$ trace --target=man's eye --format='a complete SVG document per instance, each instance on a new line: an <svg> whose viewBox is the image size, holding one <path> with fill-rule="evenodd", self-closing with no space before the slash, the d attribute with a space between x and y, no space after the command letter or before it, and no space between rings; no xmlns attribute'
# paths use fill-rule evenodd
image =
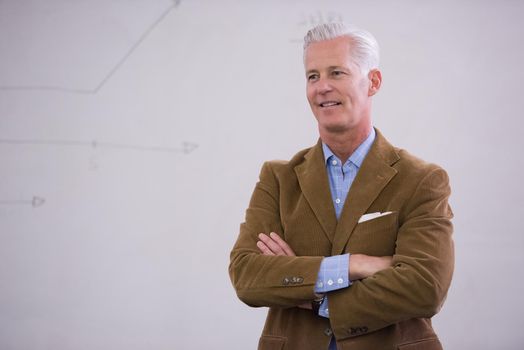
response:
<svg viewBox="0 0 524 350"><path fill-rule="evenodd" d="M335 76L339 76L343 74L345 72L339 71L334 71L331 73Z"/></svg>
<svg viewBox="0 0 524 350"><path fill-rule="evenodd" d="M310 81L318 79L318 75L316 74L310 74L312 75L308 75L307 80Z"/></svg>

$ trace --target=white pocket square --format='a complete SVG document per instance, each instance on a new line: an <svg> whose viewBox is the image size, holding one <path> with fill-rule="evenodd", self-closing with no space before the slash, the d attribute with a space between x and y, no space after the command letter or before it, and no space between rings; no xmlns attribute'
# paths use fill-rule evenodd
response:
<svg viewBox="0 0 524 350"><path fill-rule="evenodd" d="M358 221L358 223L361 223L367 221L383 216L388 215L392 213L391 211L386 211L388 212L379 212L369 213L362 215Z"/></svg>

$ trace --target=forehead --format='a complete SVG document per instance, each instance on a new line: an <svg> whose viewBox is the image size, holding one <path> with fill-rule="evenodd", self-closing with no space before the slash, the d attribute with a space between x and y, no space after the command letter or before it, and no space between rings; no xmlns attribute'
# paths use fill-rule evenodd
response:
<svg viewBox="0 0 524 350"><path fill-rule="evenodd" d="M311 43L307 48L305 52L305 66L306 70L320 69L331 66L345 66L349 67L351 64L351 54L350 56L351 43L349 37L340 37L334 39Z"/></svg>

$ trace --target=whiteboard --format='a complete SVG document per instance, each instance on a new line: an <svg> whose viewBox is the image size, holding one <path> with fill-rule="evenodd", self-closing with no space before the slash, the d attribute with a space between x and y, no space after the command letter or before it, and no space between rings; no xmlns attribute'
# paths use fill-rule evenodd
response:
<svg viewBox="0 0 524 350"><path fill-rule="evenodd" d="M519 326L524 311L522 278L524 236L519 222L524 208L524 192L520 178L524 165L519 153L524 147L520 83L524 77L521 69L524 3L517 1L307 1L170 1L166 0L68 1L0 0L0 317L0 349L255 349L267 309L252 309L237 300L227 274L228 258L263 161L271 159L288 159L300 149L313 145L318 137L315 122L306 102L301 40L307 29L324 21L343 20L372 31L381 45L382 90L374 99L373 122L392 143L445 168L451 177L457 259L454 280L444 307L433 322L446 349L522 349L524 338Z"/></svg>

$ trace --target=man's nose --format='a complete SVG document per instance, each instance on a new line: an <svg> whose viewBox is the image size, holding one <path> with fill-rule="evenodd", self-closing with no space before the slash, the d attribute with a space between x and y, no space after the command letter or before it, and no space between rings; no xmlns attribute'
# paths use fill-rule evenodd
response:
<svg viewBox="0 0 524 350"><path fill-rule="evenodd" d="M319 79L317 82L317 89L318 93L323 94L330 92L333 88L328 79Z"/></svg>

